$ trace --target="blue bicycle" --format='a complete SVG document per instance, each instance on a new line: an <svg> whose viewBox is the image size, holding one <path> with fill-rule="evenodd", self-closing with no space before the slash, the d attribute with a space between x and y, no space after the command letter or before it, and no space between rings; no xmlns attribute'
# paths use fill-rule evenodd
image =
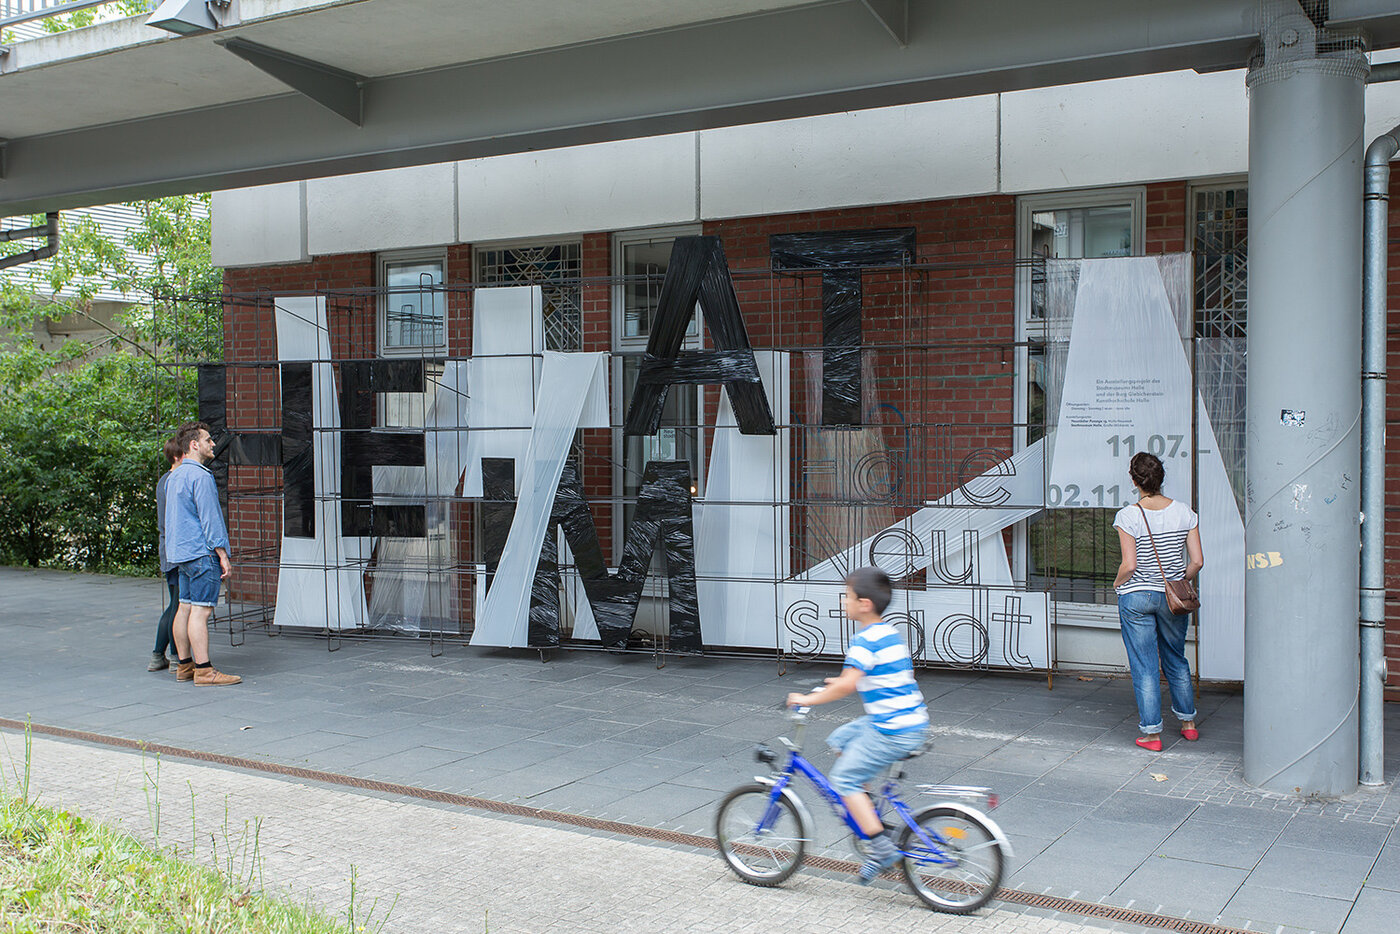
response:
<svg viewBox="0 0 1400 934"><path fill-rule="evenodd" d="M984 787L918 784L919 794L933 796L938 802L913 811L899 796L899 782L905 775L899 762L890 767L879 791L870 796L885 826L895 831L903 874L911 890L932 909L957 914L971 913L989 902L998 887L1012 848L1000 828L969 801L982 801L994 809L997 797ZM803 775L852 831L854 849L862 861L867 838L823 773L802 756L801 741L809 708L793 708L793 739L779 738L788 751L786 764L779 768L780 755L762 744L754 750L757 760L773 767L774 773L733 789L719 804L715 825L718 850L731 869L745 882L765 887L785 882L801 865L811 836L812 818L794 789L794 775ZM918 756L922 749L905 758Z"/></svg>

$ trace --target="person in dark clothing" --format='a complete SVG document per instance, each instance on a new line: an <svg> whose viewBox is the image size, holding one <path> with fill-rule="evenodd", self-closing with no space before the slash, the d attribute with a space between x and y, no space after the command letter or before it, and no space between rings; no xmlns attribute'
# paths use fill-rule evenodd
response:
<svg viewBox="0 0 1400 934"><path fill-rule="evenodd" d="M154 672L168 669L170 664L166 656L167 649L175 658L175 648L172 636L172 623L179 604L178 593L178 570L167 559L165 544L164 511L165 505L165 489L174 468L184 455L174 437L165 442L164 453L168 463L168 470L162 474L156 485L156 500L158 535L158 552L161 572L167 584L168 595L165 608L159 620L155 644L148 670Z"/></svg>

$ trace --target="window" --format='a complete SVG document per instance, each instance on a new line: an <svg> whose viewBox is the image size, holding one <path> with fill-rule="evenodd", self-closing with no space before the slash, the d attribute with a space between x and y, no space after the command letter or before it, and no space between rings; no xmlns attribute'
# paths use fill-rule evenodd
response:
<svg viewBox="0 0 1400 934"><path fill-rule="evenodd" d="M1046 260L1143 255L1145 240L1145 189L1134 188L1028 196L1018 200L1017 231L1017 256L1024 260L1017 279L1018 338L1030 343L1018 350L1017 420L1026 423L1018 432L1024 445L1042 439L1046 422L1046 368L1043 344L1047 293ZM1113 509L1052 509L1038 519L1017 527L1014 574L1035 588L1047 588L1065 611L1065 604L1104 604L1114 602L1112 583L1118 564L1117 534L1112 526Z"/></svg>
<svg viewBox="0 0 1400 934"><path fill-rule="evenodd" d="M1194 255L1194 297L1197 381L1242 513L1244 502L1244 481L1247 285L1247 237L1248 187L1244 180L1191 188L1187 233Z"/></svg>
<svg viewBox="0 0 1400 934"><path fill-rule="evenodd" d="M445 352L446 344L445 312L446 299L442 289L445 265L444 255L439 252L381 255L379 263L379 283L381 291L378 328L378 344L381 355L430 354Z"/></svg>
<svg viewBox="0 0 1400 934"><path fill-rule="evenodd" d="M614 360L614 422L622 424L636 383L638 370L649 339L659 296L675 237L699 234L698 228L668 228L615 234L613 246L614 284L614 347L619 353ZM658 433L647 437L617 437L614 442L614 490L625 501L635 500L645 465L649 460L688 460L693 476L692 492L699 496L703 489L702 386L673 385L668 390ZM615 520L614 549L619 558L634 506L627 501ZM699 308L691 321L684 347L692 350L701 346Z"/></svg>
<svg viewBox="0 0 1400 934"><path fill-rule="evenodd" d="M546 349L554 351L577 351L582 349L582 291L580 281L582 273L581 242L562 242L487 246L474 250L475 282L481 285L540 285L542 292Z"/></svg>

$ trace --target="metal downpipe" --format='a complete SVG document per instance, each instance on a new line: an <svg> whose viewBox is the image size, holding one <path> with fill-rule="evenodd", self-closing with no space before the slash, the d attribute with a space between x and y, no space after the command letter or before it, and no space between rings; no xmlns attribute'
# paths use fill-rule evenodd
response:
<svg viewBox="0 0 1400 934"><path fill-rule="evenodd" d="M1364 216L1362 314L1362 414L1360 491L1362 518L1361 531L1359 614L1359 780L1362 785L1379 785L1384 782L1383 753L1383 700L1387 669L1384 648L1385 609L1384 546L1385 445L1387 350L1388 228L1390 161L1400 150L1400 125L1373 141L1366 151L1364 167Z"/></svg>
<svg viewBox="0 0 1400 934"><path fill-rule="evenodd" d="M46 224L37 226L0 231L0 242L28 239L42 236L46 237L46 245L40 248L0 258L0 270L51 257L57 252L59 241L59 212L49 212L46 216Z"/></svg>

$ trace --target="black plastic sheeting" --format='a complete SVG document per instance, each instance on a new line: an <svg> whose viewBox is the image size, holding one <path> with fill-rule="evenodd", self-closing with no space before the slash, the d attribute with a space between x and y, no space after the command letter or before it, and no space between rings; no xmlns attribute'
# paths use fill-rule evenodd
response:
<svg viewBox="0 0 1400 934"><path fill-rule="evenodd" d="M226 364L199 364L197 368L198 419L206 424L215 442L214 459L208 466L215 478L222 510L227 515L227 479L229 467L233 465L256 466L281 466L283 457L281 436L278 432L230 432L227 427L227 397Z"/></svg>
<svg viewBox="0 0 1400 934"><path fill-rule="evenodd" d="M341 362L341 483L343 535L350 536L426 537L425 507L420 504L374 504L372 468L376 466L425 466L425 435L420 431L387 431L373 429L376 394L387 392L424 392L425 388L423 360L358 360Z"/></svg>
<svg viewBox="0 0 1400 934"><path fill-rule="evenodd" d="M482 555L485 568L485 591L489 591L499 564L514 516L516 495L514 487L514 458L482 458L483 497L479 510L482 539Z"/></svg>
<svg viewBox="0 0 1400 934"><path fill-rule="evenodd" d="M647 348L624 424L625 435L650 436L659 430L667 389L673 383L724 384L741 434L774 434L776 430L736 297L727 263L719 238L694 236L676 238L662 286ZM717 353L681 353L681 348L698 300Z"/></svg>
<svg viewBox="0 0 1400 934"><path fill-rule="evenodd" d="M855 426L861 424L861 347L862 287L860 266L904 265L914 261L917 250L915 228L892 228L851 231L814 232L774 235L770 237L771 262L775 269L822 269L823 333L823 381L822 424L829 426Z"/></svg>
<svg viewBox="0 0 1400 934"><path fill-rule="evenodd" d="M659 541L664 558L669 592L669 642L672 651L697 652L702 650L695 568L695 557L690 464L680 461L648 461L616 575L608 573L595 527L580 481L576 463L565 464L550 522L560 524L572 552L604 647L626 647L653 556ZM553 534L546 534L546 547L552 547ZM557 593L557 580L551 591Z"/></svg>
<svg viewBox="0 0 1400 934"><path fill-rule="evenodd" d="M284 363L281 368L282 447L283 485L283 534L288 537L315 538L315 495L313 445L313 416L312 363Z"/></svg>
<svg viewBox="0 0 1400 934"><path fill-rule="evenodd" d="M563 468L531 590L527 644L531 647L551 647L560 645L560 575L556 528L562 527L577 566L604 647L625 649L631 636L639 603L657 543L662 545L670 597L669 638L671 651L700 652L702 648L696 581L690 468L687 461L655 461L647 463L618 573L611 574L604 559L597 530L582 488L577 464L570 459ZM488 590L499 563L514 514L514 460L509 458L483 458L483 552Z"/></svg>

